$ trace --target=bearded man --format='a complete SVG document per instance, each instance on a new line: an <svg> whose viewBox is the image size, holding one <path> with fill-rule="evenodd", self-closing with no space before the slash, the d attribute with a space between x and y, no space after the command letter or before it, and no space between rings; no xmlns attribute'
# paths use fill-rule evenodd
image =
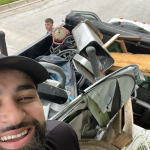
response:
<svg viewBox="0 0 150 150"><path fill-rule="evenodd" d="M48 73L45 68L35 61L31 59L25 57L17 56L10 56L6 57L0 54L0 150L79 150L79 146L78 141L76 134L70 125L54 120L50 121L45 121L43 107L37 92L38 84L44 82L48 77Z"/></svg>

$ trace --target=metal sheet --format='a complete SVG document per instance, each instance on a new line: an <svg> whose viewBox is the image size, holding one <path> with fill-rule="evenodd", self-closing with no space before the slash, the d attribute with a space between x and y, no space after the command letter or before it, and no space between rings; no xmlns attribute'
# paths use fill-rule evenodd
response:
<svg viewBox="0 0 150 150"><path fill-rule="evenodd" d="M104 72L108 69L114 64L114 60L110 55L106 48L102 46L104 45L101 40L100 37L100 35L95 33L98 30L92 25L91 25L92 23L86 20L84 21L86 22L82 22L77 25L72 31L77 47L77 48L81 55L87 55L85 51L85 49L89 46L93 46L96 50L96 54L98 57L99 61L102 61L103 57L107 61L103 62L103 66L102 71Z"/></svg>

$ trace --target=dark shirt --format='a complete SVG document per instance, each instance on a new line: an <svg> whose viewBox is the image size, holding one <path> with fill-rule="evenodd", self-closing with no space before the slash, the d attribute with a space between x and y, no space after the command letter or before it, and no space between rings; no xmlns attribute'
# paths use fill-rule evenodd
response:
<svg viewBox="0 0 150 150"><path fill-rule="evenodd" d="M52 30L51 32L47 32L46 34L50 33L51 34L52 34Z"/></svg>
<svg viewBox="0 0 150 150"><path fill-rule="evenodd" d="M45 150L80 150L77 136L75 132L70 125L63 122L58 121L54 120L49 120L47 121L46 122L46 139Z"/></svg>

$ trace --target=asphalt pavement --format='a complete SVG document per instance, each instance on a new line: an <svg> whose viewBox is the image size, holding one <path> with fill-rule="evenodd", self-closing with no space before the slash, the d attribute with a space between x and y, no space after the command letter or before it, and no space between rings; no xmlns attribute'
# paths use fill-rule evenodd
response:
<svg viewBox="0 0 150 150"><path fill-rule="evenodd" d="M44 20L49 17L53 18L54 22L54 26L56 27L62 24L62 20L65 20L65 16L72 10L89 11L96 13L100 18L102 21L107 22L112 18L118 18L122 17L125 19L132 19L130 20L136 19L141 22L144 21L148 24L150 24L150 11L149 7L150 5L150 1L148 0L135 0L137 1L129 0L75 0L42 0L29 5L9 10L11 11L1 12L0 10L0 30L4 31L6 35L6 41L8 49L10 55L22 49L35 41L41 37L46 33L44 26Z"/></svg>

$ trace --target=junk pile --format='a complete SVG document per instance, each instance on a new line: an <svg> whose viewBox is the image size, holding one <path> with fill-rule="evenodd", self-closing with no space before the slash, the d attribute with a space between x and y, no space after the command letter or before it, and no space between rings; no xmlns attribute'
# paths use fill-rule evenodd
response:
<svg viewBox="0 0 150 150"><path fill-rule="evenodd" d="M138 41L142 38L135 36L125 36L117 34L104 44L102 41L103 36L100 32L89 20L81 21L72 31L71 35L69 31L63 27L58 27L53 30L53 43L49 50L51 55L40 56L35 59L49 71L49 78L46 82L41 84L38 92L45 109L46 119L63 121L71 125L78 137L81 150L84 149L90 150L95 149L121 149L132 143L134 141L133 137L133 123L134 123L144 128L149 125L150 111L150 98L149 100L150 92L148 88L150 82L146 81L143 75L150 77L148 67L149 63L148 60L149 56L145 55L143 63L141 56L129 53L123 40ZM136 149L140 148L136 144ZM144 87L148 84L147 88Z"/></svg>
<svg viewBox="0 0 150 150"><path fill-rule="evenodd" d="M143 134L135 135L135 124L143 129L150 129L150 82L150 72L149 68L150 64L150 55L134 54L128 52L130 46L126 47L126 41L140 41L142 37L117 34L112 37L104 43L102 41L104 37L98 29L88 20L84 20L75 26L75 28L70 27L66 28L61 26L54 28L52 35L46 35L17 54L18 55L29 57L39 62L42 66L46 68L49 74L49 78L43 83L38 85L38 93L44 108L45 118L47 120L56 120L63 121L71 125L78 137L81 150L90 150L101 149L105 150L112 149L116 150L121 149L131 149L133 150L142 149L149 150L149 145L145 138L139 138L138 142L135 143L137 136L143 136Z"/></svg>

